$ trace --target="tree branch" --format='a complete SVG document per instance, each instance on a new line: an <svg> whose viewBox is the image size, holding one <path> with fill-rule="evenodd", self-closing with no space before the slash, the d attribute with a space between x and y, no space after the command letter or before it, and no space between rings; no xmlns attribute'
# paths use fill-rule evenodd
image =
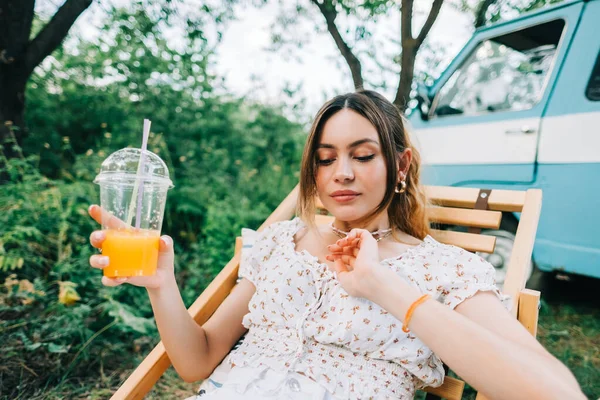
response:
<svg viewBox="0 0 600 400"><path fill-rule="evenodd" d="M496 3L497 0L482 0L479 4L476 11L475 20L475 28L483 27L486 23L486 14L489 8L492 4Z"/></svg>
<svg viewBox="0 0 600 400"><path fill-rule="evenodd" d="M439 14L443 0L434 0L428 16L420 32L416 38L412 38L413 0L402 0L401 19L401 36L402 54L400 62L400 77L395 98L393 103L403 111L406 107L409 100L411 87L414 75L414 66L418 50L427 36Z"/></svg>
<svg viewBox="0 0 600 400"><path fill-rule="evenodd" d="M82 12L86 10L91 4L93 0L66 0L49 22L37 36L29 45L25 56L27 72L31 71L59 46L67 34L72 25Z"/></svg>
<svg viewBox="0 0 600 400"><path fill-rule="evenodd" d="M412 31L412 26L413 4L413 0L402 0L401 7L401 42L409 42L413 40ZM405 43L402 43L403 48Z"/></svg>
<svg viewBox="0 0 600 400"><path fill-rule="evenodd" d="M362 67L359 59L354 54L351 48L346 43L342 37L335 23L335 18L338 16L334 6L330 0L324 0L322 4L317 0L311 0L319 9L326 21L328 30L350 69L355 89L359 89L363 88Z"/></svg>
<svg viewBox="0 0 600 400"><path fill-rule="evenodd" d="M433 25L439 14L443 1L444 0L434 0L432 7L428 16L416 40L416 44L417 48L420 47L423 42L431 29Z"/></svg>

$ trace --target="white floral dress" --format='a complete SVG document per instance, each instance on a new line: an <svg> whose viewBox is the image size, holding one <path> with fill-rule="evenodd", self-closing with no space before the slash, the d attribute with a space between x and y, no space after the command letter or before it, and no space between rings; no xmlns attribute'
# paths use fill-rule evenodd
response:
<svg viewBox="0 0 600 400"><path fill-rule="evenodd" d="M291 220L274 224L260 234L248 256L241 265L239 275L254 283L256 291L249 304L250 311L243 319L243 325L249 329L241 345L234 349L201 387L199 399L216 398L362 399L369 398L412 399L417 388L442 385L444 372L441 360L411 332L403 332L399 321L376 304L365 299L352 297L346 293L327 266L305 250L295 251L294 235L306 226L300 218ZM421 244L393 258L380 261L424 293L428 293L437 301L453 308L479 291L493 291L508 308L509 300L495 287L494 268L480 257L455 246L443 245L428 235Z"/></svg>

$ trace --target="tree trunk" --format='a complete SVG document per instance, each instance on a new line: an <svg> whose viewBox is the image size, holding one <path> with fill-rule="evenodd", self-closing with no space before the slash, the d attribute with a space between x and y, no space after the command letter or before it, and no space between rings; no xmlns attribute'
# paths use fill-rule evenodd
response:
<svg viewBox="0 0 600 400"><path fill-rule="evenodd" d="M395 98L393 102L400 110L405 111L410 99L410 94L414 73L414 67L417 53L431 29L439 14L444 0L434 0L430 11L424 24L416 38L413 36L412 29L413 7L413 0L402 0L401 7L401 41L402 49L400 78Z"/></svg>
<svg viewBox="0 0 600 400"><path fill-rule="evenodd" d="M414 75L414 66L417 52L415 47L407 47L403 47L403 51L401 61L401 65L400 80L397 92L393 104L397 106L402 111L406 110L407 105L410 99L410 95L411 87Z"/></svg>
<svg viewBox="0 0 600 400"><path fill-rule="evenodd" d="M46 57L58 47L79 15L89 7L93 0L66 0L53 17L33 40L30 39L34 10L35 0L0 0L0 144L4 146L2 152L6 159L21 155L20 148L27 133L24 122L25 96L25 89L27 82L35 67L39 65Z"/></svg>
<svg viewBox="0 0 600 400"><path fill-rule="evenodd" d="M8 174L5 163L7 159L22 157L20 147L26 134L24 119L25 86L29 75L25 58L21 55L25 53L29 40L34 9L34 0L13 1L7 0L0 0L0 185L8 181Z"/></svg>
<svg viewBox="0 0 600 400"><path fill-rule="evenodd" d="M20 158L24 156L21 150L21 145L27 133L24 121L24 108L26 80L24 69L19 66L19 62L8 65L4 65L0 64L0 185L9 181L6 161L13 158Z"/></svg>
<svg viewBox="0 0 600 400"><path fill-rule="evenodd" d="M5 65L0 64L0 143L3 147L2 151L5 157L10 159L21 155L20 151L15 146L21 144L27 133L24 122L25 90L27 77L24 73L24 69L20 62L14 62L16 63Z"/></svg>

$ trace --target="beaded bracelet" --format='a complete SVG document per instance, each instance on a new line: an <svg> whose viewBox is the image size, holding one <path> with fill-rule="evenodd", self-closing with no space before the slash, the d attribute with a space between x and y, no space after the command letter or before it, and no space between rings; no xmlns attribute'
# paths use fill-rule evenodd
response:
<svg viewBox="0 0 600 400"><path fill-rule="evenodd" d="M408 309L406 314L402 328L403 332L407 333L408 331L409 333L408 325L412 317L412 315L414 311L417 307L418 306L427 300L431 297L429 294L425 294L420 297L413 303L411 305Z"/></svg>

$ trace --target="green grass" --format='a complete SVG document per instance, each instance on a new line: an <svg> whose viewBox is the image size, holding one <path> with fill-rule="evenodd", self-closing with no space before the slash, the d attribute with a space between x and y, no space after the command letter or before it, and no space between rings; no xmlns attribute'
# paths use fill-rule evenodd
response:
<svg viewBox="0 0 600 400"><path fill-rule="evenodd" d="M540 342L573 372L587 397L593 399L600 398L600 308L584 305L559 304L549 305L542 306L538 335Z"/></svg>

